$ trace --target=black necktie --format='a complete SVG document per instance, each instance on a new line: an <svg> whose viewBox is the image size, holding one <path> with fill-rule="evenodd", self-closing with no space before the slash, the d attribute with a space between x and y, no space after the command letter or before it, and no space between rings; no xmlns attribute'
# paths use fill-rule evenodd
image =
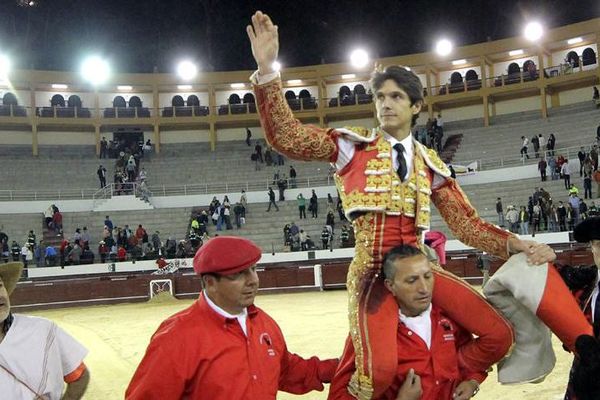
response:
<svg viewBox="0 0 600 400"><path fill-rule="evenodd" d="M404 181L405 176L407 172L407 169L406 160L403 153L404 153L405 148L404 147L401 143L398 143L393 146L397 153L398 167L397 172L401 181Z"/></svg>

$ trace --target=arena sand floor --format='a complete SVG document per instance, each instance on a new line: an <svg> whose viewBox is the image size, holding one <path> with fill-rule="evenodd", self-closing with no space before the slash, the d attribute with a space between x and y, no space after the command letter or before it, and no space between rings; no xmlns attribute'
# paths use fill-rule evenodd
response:
<svg viewBox="0 0 600 400"><path fill-rule="evenodd" d="M93 400L122 399L126 387L137 365L144 353L150 337L162 320L189 305L191 300L163 299L142 303L72 308L31 312L29 314L52 319L83 343L90 351L86 361L90 369L92 379L85 399ZM347 330L346 309L346 291L334 291L285 294L260 294L255 303L268 312L279 324L285 336L289 350L304 356L317 355L322 358L337 357L341 354ZM557 357L557 366L543 383L506 386L498 385L494 371L485 382L475 399L504 400L557 400L562 399L572 357L562 349L558 341L554 339L554 346ZM280 392L277 399L325 399L327 391L298 396Z"/></svg>

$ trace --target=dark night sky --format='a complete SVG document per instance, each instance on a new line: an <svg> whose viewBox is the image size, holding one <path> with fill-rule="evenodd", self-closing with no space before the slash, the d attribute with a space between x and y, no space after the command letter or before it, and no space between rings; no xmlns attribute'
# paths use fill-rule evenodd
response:
<svg viewBox="0 0 600 400"><path fill-rule="evenodd" d="M232 70L255 68L244 28L255 9L267 12L280 27L280 60L286 67L346 61L349 50L359 45L367 48L374 58L429 51L438 36L448 34L457 46L510 37L521 34L524 21L531 17L538 17L548 29L600 16L600 2L589 0L505 1L483 0L409 1L393 0L256 0L197 0L193 1L143 0L38 0L36 7L20 7L17 0L0 0L0 50L10 54L16 67L55 70L77 70L82 56L94 52L100 52L110 59L113 70L120 72L150 72L156 65L161 72L173 71L176 58L191 54L201 65L203 70Z"/></svg>

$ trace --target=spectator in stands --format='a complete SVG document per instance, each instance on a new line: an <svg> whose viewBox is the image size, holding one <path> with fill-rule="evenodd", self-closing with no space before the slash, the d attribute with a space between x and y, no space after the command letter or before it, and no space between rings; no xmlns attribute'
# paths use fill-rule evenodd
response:
<svg viewBox="0 0 600 400"><path fill-rule="evenodd" d="M588 209L588 216L591 218L596 217L599 215L599 211L594 201L591 201L591 203Z"/></svg>
<svg viewBox="0 0 600 400"><path fill-rule="evenodd" d="M560 231L565 231L567 230L566 226L567 214L567 210L562 201L559 201L559 204L556 210L558 221Z"/></svg>
<svg viewBox="0 0 600 400"><path fill-rule="evenodd" d="M259 141L256 141L255 148L255 153L257 157L257 159L260 163L264 163L262 150L262 146L261 146Z"/></svg>
<svg viewBox="0 0 600 400"><path fill-rule="evenodd" d="M17 242L13 240L11 246L11 253L13 261L19 261L21 257L21 247Z"/></svg>
<svg viewBox="0 0 600 400"><path fill-rule="evenodd" d="M593 99L597 106L599 105L600 99L600 93L597 87L595 85L593 88Z"/></svg>
<svg viewBox="0 0 600 400"><path fill-rule="evenodd" d="M235 220L236 227L239 229L241 228L242 222L243 208L243 207L240 202L237 202L234 207L233 209Z"/></svg>
<svg viewBox="0 0 600 400"><path fill-rule="evenodd" d="M138 181L141 182L145 182L147 178L147 173L145 169L145 168L142 167L138 175Z"/></svg>
<svg viewBox="0 0 600 400"><path fill-rule="evenodd" d="M288 185L287 180L285 174L283 174L283 176L277 180L277 184L279 195L279 201L285 201L285 189L286 191Z"/></svg>
<svg viewBox="0 0 600 400"><path fill-rule="evenodd" d="M550 156L554 156L555 155L554 148L555 150L556 139L553 133L552 132L549 136L547 143L547 149L549 153Z"/></svg>
<svg viewBox="0 0 600 400"><path fill-rule="evenodd" d="M207 232L208 226L208 215L206 211L206 210L202 210L202 211L198 217L199 235L201 235L205 232Z"/></svg>
<svg viewBox="0 0 600 400"><path fill-rule="evenodd" d="M67 255L67 259L71 262L76 265L80 264L80 259L83 251L80 244L80 240L78 239L74 241L74 243L73 247Z"/></svg>
<svg viewBox="0 0 600 400"><path fill-rule="evenodd" d="M128 180L128 182L135 182L136 178L136 162L135 158L132 154L127 161L126 169Z"/></svg>
<svg viewBox="0 0 600 400"><path fill-rule="evenodd" d="M45 256L45 262L48 267L51 267L56 265L56 261L57 255L56 249L52 246L48 246L46 247Z"/></svg>
<svg viewBox="0 0 600 400"><path fill-rule="evenodd" d="M535 237L535 233L541 231L540 226L540 222L542 219L542 208L540 205L541 200L537 202L536 202L533 207L532 220L532 229L533 227L532 233Z"/></svg>
<svg viewBox="0 0 600 400"><path fill-rule="evenodd" d="M521 206L521 208L519 214L519 228L520 226L519 233L522 235L529 235L529 214L524 206Z"/></svg>
<svg viewBox="0 0 600 400"><path fill-rule="evenodd" d="M276 211L279 211L279 207L277 205L275 201L275 194L271 187L269 187L268 194L269 200L268 209L265 211L269 212L271 208L271 204L272 205L275 207Z"/></svg>
<svg viewBox="0 0 600 400"><path fill-rule="evenodd" d="M340 221L345 221L348 219L346 219L343 207L343 204L340 196L338 191L337 198L338 198L336 206L336 210L337 210Z"/></svg>
<svg viewBox="0 0 600 400"><path fill-rule="evenodd" d="M89 245L91 238L86 226L84 226L81 233L81 243L84 248L87 245Z"/></svg>
<svg viewBox="0 0 600 400"><path fill-rule="evenodd" d="M335 220L333 211L329 210L326 217L326 226L328 226L332 234L334 233L335 225Z"/></svg>
<svg viewBox="0 0 600 400"><path fill-rule="evenodd" d="M223 201L223 206L228 207L232 206L231 205L230 201L227 195L225 195Z"/></svg>
<svg viewBox="0 0 600 400"><path fill-rule="evenodd" d="M593 165L593 169L595 170L598 169L598 147L597 145L593 145L589 155Z"/></svg>
<svg viewBox="0 0 600 400"><path fill-rule="evenodd" d="M107 170L101 164L97 170L97 174L100 182L100 187L101 189L105 187L106 185L106 176Z"/></svg>
<svg viewBox="0 0 600 400"><path fill-rule="evenodd" d="M186 244L186 240L183 239L178 242L175 258L185 258L187 257Z"/></svg>
<svg viewBox="0 0 600 400"><path fill-rule="evenodd" d="M303 230L301 228L299 236L300 238L301 250L304 251L308 250L307 245L308 234Z"/></svg>
<svg viewBox="0 0 600 400"><path fill-rule="evenodd" d="M100 154L99 158L107 158L108 144L106 137L102 137L102 139L100 142Z"/></svg>
<svg viewBox="0 0 600 400"><path fill-rule="evenodd" d="M341 247L343 248L350 247L350 243L349 240L350 238L350 234L348 229L346 225L342 225L341 231L340 233Z"/></svg>
<svg viewBox="0 0 600 400"><path fill-rule="evenodd" d="M556 159L552 156L547 156L548 162L547 160L549 170L550 170L552 180L556 180L559 178L559 174L560 172L557 168L557 164Z"/></svg>
<svg viewBox="0 0 600 400"><path fill-rule="evenodd" d="M541 181L543 182L547 180L547 162L543 156L538 163L538 170L540 173Z"/></svg>
<svg viewBox="0 0 600 400"><path fill-rule="evenodd" d="M281 153L277 152L276 151L277 157L277 165L279 166L283 166L284 164L284 157Z"/></svg>
<svg viewBox="0 0 600 400"><path fill-rule="evenodd" d="M117 259L119 262L123 262L127 260L127 252L124 246L119 246L117 252Z"/></svg>
<svg viewBox="0 0 600 400"><path fill-rule="evenodd" d="M328 248L329 248L331 238L331 234L329 228L326 226L324 226L322 231L321 233L322 249L324 250Z"/></svg>
<svg viewBox="0 0 600 400"><path fill-rule="evenodd" d="M58 211L55 211L53 215L52 226L57 236L61 236L62 234L62 226L63 218L61 212L57 210Z"/></svg>
<svg viewBox="0 0 600 400"><path fill-rule="evenodd" d="M528 153L527 155L529 139L524 136L521 136L522 144L520 152L522 159L529 158Z"/></svg>
<svg viewBox="0 0 600 400"><path fill-rule="evenodd" d="M573 226L579 223L580 219L579 207L580 203L580 199L577 194L578 193L572 192L569 196L568 204L570 205L572 210ZM570 229L572 230L572 226Z"/></svg>
<svg viewBox="0 0 600 400"><path fill-rule="evenodd" d="M172 236L169 236L166 243L165 248L167 258L172 258L175 256L176 252L176 247L177 243L176 242Z"/></svg>
<svg viewBox="0 0 600 400"><path fill-rule="evenodd" d="M46 247L43 241L44 240L40 240L34 251L34 257L36 264L37 267L44 267L45 265L45 257Z"/></svg>
<svg viewBox="0 0 600 400"><path fill-rule="evenodd" d="M160 233L158 230L153 233L151 240L153 248L158 252L161 250L162 246L161 240L159 235Z"/></svg>
<svg viewBox="0 0 600 400"><path fill-rule="evenodd" d="M231 207L229 206L223 206L222 213L223 211L223 223L224 223L227 230L229 230L233 229L231 222L230 213L231 215Z"/></svg>
<svg viewBox="0 0 600 400"><path fill-rule="evenodd" d="M285 224L283 228L283 242L285 247L289 246L290 240L289 229L290 231L290 226L289 224Z"/></svg>
<svg viewBox="0 0 600 400"><path fill-rule="evenodd" d="M294 189L295 188L297 187L296 183L296 179L297 175L296 171L292 165L290 165L289 174L289 180L290 188Z"/></svg>
<svg viewBox="0 0 600 400"><path fill-rule="evenodd" d="M504 227L504 217L503 206L502 201L500 197L498 197L496 203L496 210L498 217L498 224L500 227Z"/></svg>
<svg viewBox="0 0 600 400"><path fill-rule="evenodd" d="M600 197L600 169L598 169L593 172L592 177L594 181L597 185L597 193L596 197Z"/></svg>
<svg viewBox="0 0 600 400"><path fill-rule="evenodd" d="M579 214L579 221L583 221L583 220L588 218L588 207L584 200L580 198L579 201L579 210L578 208Z"/></svg>
<svg viewBox="0 0 600 400"><path fill-rule="evenodd" d="M33 261L33 254L29 245L29 244L25 243L21 249L21 261L23 262L24 268L27 268L29 263Z"/></svg>
<svg viewBox="0 0 600 400"><path fill-rule="evenodd" d="M549 225L548 226L548 230L551 232L558 232L558 216L556 206L552 205L547 208L546 215L547 220Z"/></svg>
<svg viewBox="0 0 600 400"><path fill-rule="evenodd" d="M575 216L575 211L570 203L568 203L566 207L566 216L568 223L568 228L570 232L574 229L576 217Z"/></svg>
<svg viewBox="0 0 600 400"><path fill-rule="evenodd" d="M539 147L540 149L544 154L547 158L546 150L547 152L547 143L545 138L541 133L539 134L538 135Z"/></svg>
<svg viewBox="0 0 600 400"><path fill-rule="evenodd" d="M578 156L580 168L579 170L580 176L581 177L583 176L583 172L584 162L587 157L584 147L581 147L578 153Z"/></svg>
<svg viewBox="0 0 600 400"><path fill-rule="evenodd" d="M577 187L573 184L571 184L568 191L569 191L569 195L578 195L579 193L579 191Z"/></svg>
<svg viewBox="0 0 600 400"><path fill-rule="evenodd" d="M571 184L570 181L570 174L571 174L569 165L568 160L569 159L565 159L563 165L562 163L561 172L562 176L564 180L564 185L566 190L569 190Z"/></svg>
<svg viewBox="0 0 600 400"><path fill-rule="evenodd" d="M105 216L104 226L108 228L109 231L112 235L113 227L113 223L110 219L108 215Z"/></svg>
<svg viewBox="0 0 600 400"><path fill-rule="evenodd" d="M80 228L76 228L75 233L74 231L73 238L71 238L75 241L80 241L81 239L81 230Z"/></svg>
<svg viewBox="0 0 600 400"><path fill-rule="evenodd" d="M328 193L327 196L327 210L333 212L335 209L334 205L334 201L330 193Z"/></svg>
<svg viewBox="0 0 600 400"><path fill-rule="evenodd" d="M60 256L60 266L63 267L67 264L68 264L68 257L67 257L72 248L73 248L69 240L65 238L64 237L59 248Z"/></svg>
<svg viewBox="0 0 600 400"><path fill-rule="evenodd" d="M28 236L27 240L27 244L29 245L32 250L36 247L37 239L36 241L36 236L33 230L30 230Z"/></svg>
<svg viewBox="0 0 600 400"><path fill-rule="evenodd" d="M297 197L297 204L299 212L299 218L302 219L302 218L306 219L306 200L300 192Z"/></svg>
<svg viewBox="0 0 600 400"><path fill-rule="evenodd" d="M583 181L584 189L584 199L592 198L592 182L593 168L591 158L587 157L584 163L584 177Z"/></svg>
<svg viewBox="0 0 600 400"><path fill-rule="evenodd" d="M101 241L99 242L98 251L98 255L99 253L101 263L105 263L107 258L110 251L109 247L106 245L105 241Z"/></svg>
<svg viewBox="0 0 600 400"><path fill-rule="evenodd" d="M240 202L243 208L242 215L242 217L246 218L245 217L248 210L248 205L247 196L245 190L242 190L241 193Z"/></svg>
<svg viewBox="0 0 600 400"><path fill-rule="evenodd" d="M82 253L80 259L80 263L83 264L93 264L94 262L94 258L95 258L94 254L90 249L88 245L83 245L83 248Z"/></svg>
<svg viewBox="0 0 600 400"><path fill-rule="evenodd" d="M270 147L267 147L264 153L264 160L266 165L268 166L272 166L273 164L273 162L272 151Z"/></svg>
<svg viewBox="0 0 600 400"><path fill-rule="evenodd" d="M507 220L509 224L510 232L514 233L518 233L519 231L519 213L514 205L510 205L507 207L506 220Z"/></svg>
<svg viewBox="0 0 600 400"><path fill-rule="evenodd" d="M54 204L53 204L49 206L44 213L45 226L49 228L50 228L50 224L52 221L54 210Z"/></svg>
<svg viewBox="0 0 600 400"><path fill-rule="evenodd" d="M317 218L318 216L318 199L314 189L313 188L311 197L309 201L309 211L311 212L312 218Z"/></svg>
<svg viewBox="0 0 600 400"><path fill-rule="evenodd" d="M539 158L539 151L540 147L539 140L538 136L534 134L532 138L531 139L531 143L532 143L536 159L537 158Z"/></svg>
<svg viewBox="0 0 600 400"><path fill-rule="evenodd" d="M246 140L245 140L248 147L252 146L251 145L250 138L251 140L252 134L250 129L246 127Z"/></svg>
<svg viewBox="0 0 600 400"><path fill-rule="evenodd" d="M139 224L138 227L135 232L135 236L140 244L148 241L148 236L146 231L143 227L142 224Z"/></svg>

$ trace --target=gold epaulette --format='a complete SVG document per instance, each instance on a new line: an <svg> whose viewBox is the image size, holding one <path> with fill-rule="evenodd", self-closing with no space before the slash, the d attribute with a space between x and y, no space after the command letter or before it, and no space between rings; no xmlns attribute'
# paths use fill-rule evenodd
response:
<svg viewBox="0 0 600 400"><path fill-rule="evenodd" d="M416 141L414 141L416 147L418 147L427 165L440 175L446 177L450 177L451 174L449 169L445 163L441 160L437 152L433 149L428 148Z"/></svg>
<svg viewBox="0 0 600 400"><path fill-rule="evenodd" d="M362 137L367 138L371 137L371 130L363 127L355 126L344 126L343 128L346 130L350 131Z"/></svg>

